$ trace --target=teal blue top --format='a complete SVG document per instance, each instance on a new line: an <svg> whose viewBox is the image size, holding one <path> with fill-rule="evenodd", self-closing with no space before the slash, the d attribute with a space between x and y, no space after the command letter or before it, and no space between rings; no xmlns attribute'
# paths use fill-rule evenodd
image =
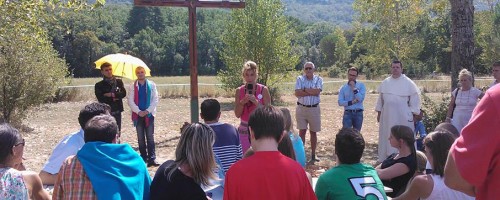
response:
<svg viewBox="0 0 500 200"><path fill-rule="evenodd" d="M87 142L80 150L77 154L77 158L81 163L85 172L93 186L94 191L99 199L114 200L124 200L128 199L132 200L145 199L149 199L149 191L151 180L145 164L142 158L127 144L113 144L101 142Z"/></svg>

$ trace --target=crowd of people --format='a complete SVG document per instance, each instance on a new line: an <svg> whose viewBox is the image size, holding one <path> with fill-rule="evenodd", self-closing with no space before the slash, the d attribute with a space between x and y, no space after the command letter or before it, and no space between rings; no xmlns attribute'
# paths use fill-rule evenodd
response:
<svg viewBox="0 0 500 200"><path fill-rule="evenodd" d="M160 165L156 160L154 136L154 125L158 96L155 83L145 77L145 69L139 66L135 71L137 78L126 91L122 81L112 75L112 66L105 62L101 67L103 80L95 84L95 92L98 102L88 104L80 112L78 118L81 129L63 138L56 147L40 173L25 170L22 161L25 142L18 130L7 124L0 124L0 199L228 199L453 199L494 199L499 195L500 177L499 163L500 145L500 87L495 85L500 79L500 61L492 65L495 82L484 92L472 86L473 76L465 69L459 73L460 87L453 91L446 120L427 135L422 129L422 111L420 103L420 91L414 82L404 75L402 62L396 60L391 63L391 75L383 81L377 90L379 94L375 108L379 124L378 165L374 167L361 162L366 142L361 134L366 86L357 79L359 71L353 67L347 70L348 80L339 90L338 105L345 107L342 122L343 128L336 133L334 150L336 165L321 175L315 184L305 167L319 161L317 154L317 135L321 130L320 96L323 86L323 79L315 73L315 65L311 62L304 63L303 74L297 77L295 87L297 102L295 118L299 134L295 133L292 115L288 109L272 106L268 87L258 83L258 68L256 62L248 61L242 67L243 85L236 89L234 112L240 123L238 127L220 121L221 105L215 98L202 101L200 115L204 123L188 123L182 128L173 160L169 160ZM122 98L127 98L138 140L138 154L128 143L120 143ZM310 160L307 161L305 149L307 129L310 136ZM54 185L52 197L43 189L43 185ZM159 166L153 178L149 175L147 167Z"/></svg>

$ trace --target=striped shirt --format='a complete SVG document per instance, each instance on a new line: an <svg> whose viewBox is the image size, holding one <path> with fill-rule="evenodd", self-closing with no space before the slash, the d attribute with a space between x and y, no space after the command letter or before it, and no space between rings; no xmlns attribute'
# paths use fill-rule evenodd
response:
<svg viewBox="0 0 500 200"><path fill-rule="evenodd" d="M53 196L53 200L57 200L76 199L84 199L88 200L97 199L97 197L94 191L91 183L88 177L83 169L82 165L76 156L69 156L64 162L58 175L56 182L54 186Z"/></svg>
<svg viewBox="0 0 500 200"><path fill-rule="evenodd" d="M295 86L295 90L300 90L313 88L322 90L323 88L323 82L322 78L317 75L314 75L312 79L307 79L306 75L302 75L297 77ZM304 105L311 105L318 104L320 103L320 99L319 95L317 96L310 96L298 97L298 102Z"/></svg>
<svg viewBox="0 0 500 200"><path fill-rule="evenodd" d="M235 127L229 124L223 123L219 123L208 124L214 131L216 135L215 142L213 146L213 150L215 154L220 160L224 172L225 174L232 164L238 161L242 158L242 148L237 131Z"/></svg>

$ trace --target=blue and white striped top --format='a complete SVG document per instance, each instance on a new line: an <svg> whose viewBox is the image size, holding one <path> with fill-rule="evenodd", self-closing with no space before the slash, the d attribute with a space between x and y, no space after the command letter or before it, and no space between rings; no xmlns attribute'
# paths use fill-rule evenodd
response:
<svg viewBox="0 0 500 200"><path fill-rule="evenodd" d="M232 164L242 159L242 148L237 131L235 127L229 124L223 123L215 123L211 124L207 124L215 131L216 137L213 147L214 154L220 159L224 173L226 173Z"/></svg>

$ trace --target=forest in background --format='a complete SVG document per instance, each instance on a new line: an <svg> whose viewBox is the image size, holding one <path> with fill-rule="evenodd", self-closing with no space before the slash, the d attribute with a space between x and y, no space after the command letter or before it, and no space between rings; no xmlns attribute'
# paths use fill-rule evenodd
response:
<svg viewBox="0 0 500 200"><path fill-rule="evenodd" d="M417 3L410 3L396 7L383 4L389 0L373 1L351 0L327 1L323 0L283 0L283 10L286 15L292 53L300 58L297 63L289 63L288 70L299 69L304 61L312 61L330 76L335 77L342 73L350 66L356 66L369 78L375 78L387 73L388 62L393 59L401 59L405 64L406 74L415 77L423 77L433 72L449 73L451 67L450 60L451 44L449 2L444 0L430 0ZM152 70L155 76L188 75L189 69L187 8L136 7L116 0L108 0L106 6L88 11L66 13L50 24L48 29L54 47L62 58L68 63L70 73L75 77L90 77L99 75L99 71L94 69L93 62L104 55L119 52L127 52L144 60ZM197 19L198 27L198 68L200 75L216 75L219 71L227 68L221 58L221 50L225 48L222 35L231 27L227 27L232 11L225 9L198 9ZM491 63L498 59L500 44L500 6L496 2L490 0L492 6L482 6L482 10L476 9L475 23L476 53L476 73L483 74L489 73ZM353 12L361 13L354 17ZM490 5L485 2L480 5ZM399 18L394 17L399 12ZM324 20L319 17L324 16Z"/></svg>

